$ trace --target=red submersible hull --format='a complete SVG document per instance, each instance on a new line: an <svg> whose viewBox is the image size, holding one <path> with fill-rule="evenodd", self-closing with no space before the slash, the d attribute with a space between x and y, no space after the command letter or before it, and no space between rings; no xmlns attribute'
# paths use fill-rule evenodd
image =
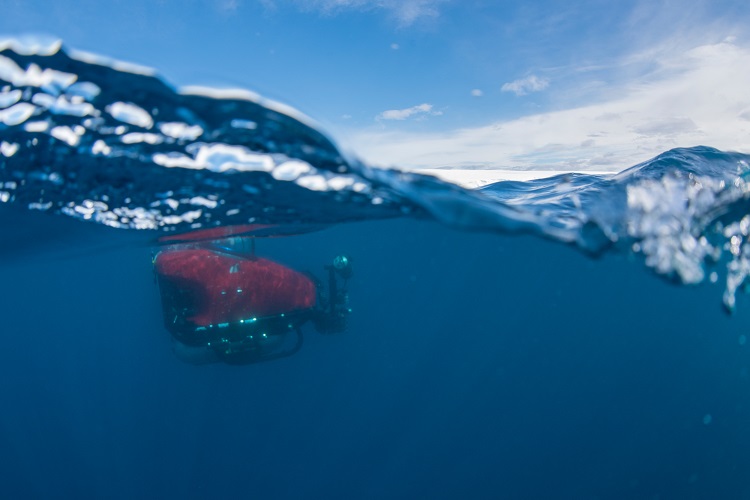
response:
<svg viewBox="0 0 750 500"><path fill-rule="evenodd" d="M183 316L175 318L165 317L168 327L184 326L203 327L228 323L236 323L256 317L274 316L314 308L316 301L316 286L309 277L275 262L261 258L242 258L216 252L208 249L194 248L160 252L155 260L155 270L158 276L163 298L172 315Z"/></svg>
<svg viewBox="0 0 750 500"><path fill-rule="evenodd" d="M153 259L161 293L165 325L173 337L175 353L185 361L200 364L220 361L233 364L246 364L288 356L300 349L302 342L301 324L311 319L316 305L317 285L307 276L275 262L263 258L237 256L214 249L190 247L163 250Z"/></svg>

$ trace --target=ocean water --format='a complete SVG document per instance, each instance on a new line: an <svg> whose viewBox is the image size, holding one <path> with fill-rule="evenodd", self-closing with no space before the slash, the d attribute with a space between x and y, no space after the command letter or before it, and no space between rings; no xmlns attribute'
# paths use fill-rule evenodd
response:
<svg viewBox="0 0 750 500"><path fill-rule="evenodd" d="M748 298L743 290L750 267L749 156L702 147L676 149L611 176L566 175L524 183L503 182L470 192L425 176L373 169L342 152L305 116L249 93L174 88L144 69L49 45L6 42L0 47L0 202L3 349L0 353L0 464L3 498L550 498L593 499L750 498L750 371ZM257 254L323 277L323 266L342 252L352 257L355 272L349 287L351 311L347 332L323 336L308 328L304 348L289 358L245 366L187 364L175 357L164 322L151 260L163 237L248 223L310 229L302 235L257 239Z"/></svg>

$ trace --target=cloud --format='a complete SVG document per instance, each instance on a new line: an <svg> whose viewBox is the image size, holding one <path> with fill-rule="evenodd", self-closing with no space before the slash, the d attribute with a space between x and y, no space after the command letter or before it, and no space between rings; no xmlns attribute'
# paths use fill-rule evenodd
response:
<svg viewBox="0 0 750 500"><path fill-rule="evenodd" d="M654 58L654 70L612 86L601 101L585 103L550 112L538 113L470 128L460 128L438 132L415 132L371 128L342 134L342 141L371 164L385 166L398 165L406 168L491 166L498 168L516 167L538 169L619 171L671 148L704 145L750 153L750 97L746 91L750 86L750 48L737 45L728 39L723 42L698 46L675 54ZM432 108L424 106L386 112L391 119L404 119L419 112L430 112Z"/></svg>
<svg viewBox="0 0 750 500"><path fill-rule="evenodd" d="M504 92L513 92L518 96L522 96L532 92L537 92L543 90L549 86L549 80L544 78L540 78L535 75L531 75L525 78L516 80L512 82L505 83L500 89Z"/></svg>
<svg viewBox="0 0 750 500"><path fill-rule="evenodd" d="M211 3L216 12L221 16L226 17L232 17L237 15L239 11L243 9L243 0L211 0ZM258 0L264 2L267 0Z"/></svg>
<svg viewBox="0 0 750 500"><path fill-rule="evenodd" d="M374 11L380 10L386 12L395 19L400 26L409 26L422 19L439 17L440 13L439 6L451 0L291 0L298 8L309 11L318 11L324 14L333 15L345 10ZM281 0L260 0L266 8L276 8L281 4Z"/></svg>
<svg viewBox="0 0 750 500"><path fill-rule="evenodd" d="M378 120L404 120L415 115L440 115L443 113L439 111L433 111L433 105L428 103L425 103L408 108L402 109L387 110L381 113L375 118Z"/></svg>
<svg viewBox="0 0 750 500"><path fill-rule="evenodd" d="M475 97L479 97L483 96L483 91L479 89L475 89L471 90L471 95Z"/></svg>
<svg viewBox="0 0 750 500"><path fill-rule="evenodd" d="M686 117L673 116L660 119L656 119L633 127L633 131L646 137L667 136L671 136L693 132L699 132L698 128L692 119Z"/></svg>

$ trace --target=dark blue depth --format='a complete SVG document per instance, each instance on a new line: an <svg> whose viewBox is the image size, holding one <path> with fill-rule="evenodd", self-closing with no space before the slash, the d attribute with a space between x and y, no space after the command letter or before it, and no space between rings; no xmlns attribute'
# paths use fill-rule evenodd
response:
<svg viewBox="0 0 750 500"><path fill-rule="evenodd" d="M354 310L348 333L322 337L310 331L303 350L291 358L255 366L187 366L172 356L151 271L149 247L136 243L105 249L85 244L42 249L3 267L5 290L0 308L4 323L0 389L3 492L9 498L535 498L747 498L750 493L748 351L738 340L748 329L747 298L741 295L735 317L726 316L715 300L719 285L673 286L643 271L642 265L619 253L593 261L568 247L530 237L508 237L452 231L431 223L404 220L343 225L309 235L261 241L257 252L299 269L315 271L333 254L346 252L356 260L351 292ZM35 228L40 238L56 219L43 217ZM124 233L88 226L105 240Z"/></svg>

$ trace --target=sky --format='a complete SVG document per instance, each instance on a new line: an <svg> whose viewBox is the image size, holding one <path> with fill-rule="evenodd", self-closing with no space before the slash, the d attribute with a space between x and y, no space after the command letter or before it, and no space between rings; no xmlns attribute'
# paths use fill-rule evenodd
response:
<svg viewBox="0 0 750 500"><path fill-rule="evenodd" d="M65 46L155 68L164 79L177 86L200 85L224 88L245 88L290 105L312 118L342 147L374 165L407 168L508 168L548 170L619 171L674 147L707 146L750 153L750 2L737 0L694 1L594 0L508 2L497 0L115 0L0 0L0 37L43 35L62 39Z"/></svg>

